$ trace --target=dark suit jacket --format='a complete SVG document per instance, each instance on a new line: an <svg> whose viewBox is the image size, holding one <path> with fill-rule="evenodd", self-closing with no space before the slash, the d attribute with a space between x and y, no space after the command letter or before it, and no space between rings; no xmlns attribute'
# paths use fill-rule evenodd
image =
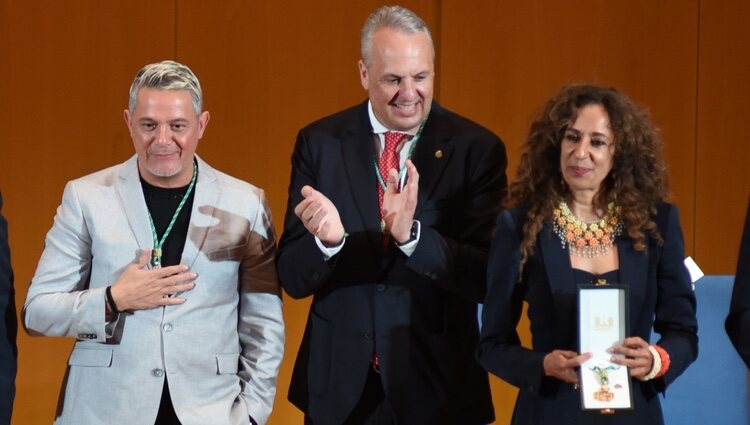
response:
<svg viewBox="0 0 750 425"><path fill-rule="evenodd" d="M483 324L478 353L479 362L489 371L520 389L513 420L513 424L574 424L595 423L658 424L662 421L657 393L664 390L697 356L697 323L695 315L696 304L688 272L683 264L684 244L676 207L669 204L661 204L654 219L664 240L662 247L648 237L648 254L635 252L628 237L617 238L620 282L629 286L629 334L649 341L652 328L662 336L658 343L670 354L671 366L663 377L646 382L631 380L634 408L631 412L618 412L610 417L601 417L599 413L581 414L580 393L571 385L543 375L543 357L555 349L578 351L577 308L577 284L575 280L567 249L562 249L559 238L545 225L538 236L534 254L525 265L522 280L518 281L520 247L527 210L520 208L504 211L498 220L488 270L488 291L483 312ZM532 349L521 347L516 329L524 300L528 301L528 315L531 323Z"/></svg>
<svg viewBox="0 0 750 425"><path fill-rule="evenodd" d="M485 270L492 229L506 185L504 144L488 130L434 104L412 158L420 175L418 202L415 218L421 222L421 236L415 251L409 258L391 243L384 247L380 230L372 132L366 102L309 125L299 132L292 160L292 172L284 231L280 243L277 265L282 286L293 298L313 297L304 338L299 351L288 398L317 424L341 424L359 400L376 346L387 397L401 424L486 423L494 418L487 376L472 356L478 335L476 310L485 293ZM302 200L299 189L308 183L334 202L349 235L342 250L328 262L292 209Z"/></svg>
<svg viewBox="0 0 750 425"><path fill-rule="evenodd" d="M4 320L0 320L0 424L9 424L12 412L15 389L15 379L17 367L17 350L16 345L17 323L13 282L13 273L11 268L7 224L6 220L0 212L0 314ZM2 210L2 197L0 193L0 211Z"/></svg>
<svg viewBox="0 0 750 425"><path fill-rule="evenodd" d="M746 216L743 235L738 259L737 268L730 307L730 311L725 323L725 329L735 347L746 364L750 369L750 199Z"/></svg>

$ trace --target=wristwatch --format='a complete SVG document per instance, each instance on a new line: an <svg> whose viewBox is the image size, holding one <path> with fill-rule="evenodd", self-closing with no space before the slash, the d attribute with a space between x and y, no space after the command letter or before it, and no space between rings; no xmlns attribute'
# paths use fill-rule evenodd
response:
<svg viewBox="0 0 750 425"><path fill-rule="evenodd" d="M413 223L411 227L409 239L405 241L402 243L395 243L400 247L406 245L410 243L418 240L418 238L420 230L420 222L416 220L413 220Z"/></svg>

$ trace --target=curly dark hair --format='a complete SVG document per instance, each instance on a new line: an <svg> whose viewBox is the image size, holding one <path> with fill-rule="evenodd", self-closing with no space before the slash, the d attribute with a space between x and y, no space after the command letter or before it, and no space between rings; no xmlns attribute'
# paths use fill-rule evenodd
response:
<svg viewBox="0 0 750 425"><path fill-rule="evenodd" d="M557 207L561 199L567 199L569 195L560 167L561 145L566 129L575 121L579 110L587 105L601 105L607 112L614 141L613 167L603 182L593 201L595 209L606 210L609 202L615 201L622 209L622 216L625 232L632 239L635 251L647 252L646 232L661 245L663 240L652 217L656 212L656 205L668 195L668 182L665 164L662 157L662 143L647 113L623 94L613 88L585 84L565 86L547 102L542 112L531 125L529 134L524 145L520 163L514 180L511 184L506 202L508 207L523 206L528 208L527 221L524 225L524 239L521 245L522 256L521 269L534 251L536 238L545 221L551 220L553 210Z"/></svg>

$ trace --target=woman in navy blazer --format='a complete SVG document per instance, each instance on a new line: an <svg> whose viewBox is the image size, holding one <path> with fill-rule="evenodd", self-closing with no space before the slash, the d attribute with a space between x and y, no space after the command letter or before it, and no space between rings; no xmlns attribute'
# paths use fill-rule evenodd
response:
<svg viewBox="0 0 750 425"><path fill-rule="evenodd" d="M667 195L667 182L660 142L648 116L629 99L614 89L588 85L571 85L563 88L546 106L531 128L517 174L508 194L510 208L499 216L489 261L488 283L478 355L480 363L490 372L519 388L512 424L663 424L658 395L697 358L696 303L688 273L683 264L684 244L676 207L663 201ZM577 285L599 281L624 284L628 286L629 336L610 348L612 367L628 366L633 408L608 414L582 409L579 370L593 354L579 352ZM516 329L525 300L527 304L532 336L531 348L523 347ZM661 336L657 344L649 345L652 329Z"/></svg>

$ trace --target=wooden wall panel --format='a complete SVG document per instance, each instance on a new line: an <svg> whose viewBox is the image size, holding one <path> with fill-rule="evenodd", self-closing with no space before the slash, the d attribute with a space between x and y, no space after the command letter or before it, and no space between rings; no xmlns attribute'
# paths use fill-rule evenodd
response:
<svg viewBox="0 0 750 425"><path fill-rule="evenodd" d="M689 248L692 242L696 79L698 12L698 0L653 2L647 0L612 2L589 0L581 2L543 1L523 2L504 0L484 3L477 7L466 7L462 1L442 1L441 24L441 66L439 73L442 103L491 128L506 141L511 168L509 175L513 177L519 158L519 147L523 142L532 118L546 100L566 83L589 81L614 86L631 96L639 104L650 109L657 125L662 128L674 199L681 208L683 224ZM514 402L515 389L496 379L492 385L499 424L508 423ZM528 339L528 322L520 325Z"/></svg>
<svg viewBox="0 0 750 425"><path fill-rule="evenodd" d="M282 232L290 172L290 159L297 131L310 122L363 101L367 95L360 85L357 67L360 31L366 17L382 3L375 1L352 2L345 0L318 2L248 2L240 0L212 3L182 0L177 3L177 58L192 67L201 80L205 95L206 109L211 112L211 122L198 150L199 154L219 169L264 188L267 192L278 232ZM286 352L279 376L276 402L270 425L302 424L302 414L286 400L292 368L305 326L310 299L297 301L286 296L284 303L287 337ZM437 1L420 0L401 3L422 16L431 27L436 27Z"/></svg>
<svg viewBox="0 0 750 425"><path fill-rule="evenodd" d="M653 3L647 0L622 2L584 1L572 8L569 2L553 1L521 2L507 1L486 2L482 7L465 8L457 1L443 1L441 44L441 101L494 130L506 141L513 173L519 157L519 147L523 142L531 120L545 102L564 84L578 82L594 82L617 87L651 112L656 123L663 131L674 199L682 209L687 239L691 242L694 166L694 151L691 147L695 138L695 115L697 44L697 0L687 2L677 0Z"/></svg>
<svg viewBox="0 0 750 425"><path fill-rule="evenodd" d="M126 159L134 152L121 114L127 105L129 85L135 73L142 64L174 55L174 10L172 2L131 1L127 2L103 2L95 0L77 0L68 2L38 1L0 1L0 50L3 63L0 80L1 108L5 130L0 138L0 185L4 199L4 213L10 222L10 240L17 293L16 302L20 310L43 245L44 236L50 227L66 181ZM19 334L19 369L13 423L18 425L51 423L72 339L30 338L20 329Z"/></svg>
<svg viewBox="0 0 750 425"><path fill-rule="evenodd" d="M697 149L696 168L696 241L695 258L707 274L734 274L747 201L750 190L750 145L747 141L745 124L750 113L750 85L747 80L750 75L750 57L747 53L750 45L750 29L747 19L750 14L750 3L746 1L705 2L701 2L700 60L699 64Z"/></svg>
<svg viewBox="0 0 750 425"><path fill-rule="evenodd" d="M290 169L290 158L297 131L303 126L317 119L360 102L367 97L358 79L359 32L364 20L380 3L373 1L352 3L343 0L318 3L300 2L295 7L282 3L231 1L209 5L202 2L183 0L178 3L177 58L192 67L201 80L204 89L206 107L213 116L198 152L222 170L261 186L269 192L272 209L277 215L277 228L281 231ZM435 14L431 1L413 1L408 5L431 19Z"/></svg>

